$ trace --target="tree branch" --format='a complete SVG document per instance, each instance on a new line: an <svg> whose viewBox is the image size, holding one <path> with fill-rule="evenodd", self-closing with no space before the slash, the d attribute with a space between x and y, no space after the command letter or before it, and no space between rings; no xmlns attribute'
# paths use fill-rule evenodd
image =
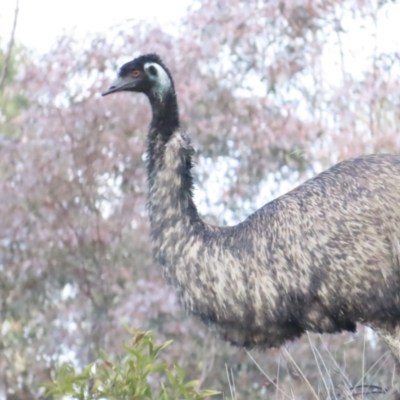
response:
<svg viewBox="0 0 400 400"><path fill-rule="evenodd" d="M11 57L12 51L14 44L15 34L18 16L19 10L19 0L16 0L16 4L14 14L14 19L9 43L8 48L4 62L0 78L0 91L2 90L6 79L8 74Z"/></svg>

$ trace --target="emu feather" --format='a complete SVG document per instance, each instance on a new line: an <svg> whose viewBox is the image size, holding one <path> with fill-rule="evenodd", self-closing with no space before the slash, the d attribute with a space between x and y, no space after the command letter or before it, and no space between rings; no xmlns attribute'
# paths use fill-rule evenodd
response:
<svg viewBox="0 0 400 400"><path fill-rule="evenodd" d="M143 92L149 99L153 114L148 136L148 165L149 187L148 202L154 255L187 310L215 328L224 339L235 345L246 347L275 347L300 336L306 331L329 333L355 330L357 322L372 326L390 346L400 361L400 155L370 155L341 162L286 194L267 204L236 226L220 227L205 224L198 214L192 197L193 183L191 174L193 150L189 139L180 129L177 101L171 74L157 55L149 53L121 66L117 80L104 95L120 91ZM157 64L150 77L147 66ZM167 75L171 85L165 85Z"/></svg>

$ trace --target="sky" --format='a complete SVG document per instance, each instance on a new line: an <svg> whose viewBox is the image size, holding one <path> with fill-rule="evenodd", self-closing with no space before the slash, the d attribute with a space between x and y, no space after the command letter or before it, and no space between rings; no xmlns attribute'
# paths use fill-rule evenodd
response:
<svg viewBox="0 0 400 400"><path fill-rule="evenodd" d="M191 0L147 0L143 1L135 0L71 0L65 1L43 0L20 0L20 10L16 35L17 41L28 47L43 53L51 47L55 37L65 31L74 30L76 34L84 36L85 32L92 32L101 31L129 19L141 19L158 22L163 25L170 24L184 16ZM357 59L347 65L357 70L364 61L363 53L370 54L370 47L376 44L381 49L400 50L400 4L390 5L384 9L380 18L377 22L379 32L376 43L372 43L370 33L373 28L372 21L367 21L364 29L351 32L346 39L346 46ZM3 45L9 40L13 19L16 0L0 0L0 38L3 38ZM359 24L354 24L350 17L346 27L347 32ZM326 56L327 68L331 63L331 58ZM332 52L335 53L336 42L332 47ZM333 78L337 73L332 73Z"/></svg>
<svg viewBox="0 0 400 400"><path fill-rule="evenodd" d="M70 0L66 1L44 0L20 0L19 5L20 10L16 34L17 41L28 47L45 53L54 41L54 37L60 34L65 30L69 31L73 29L79 34L104 30L111 26L128 19L145 19L163 24L172 23L185 15L190 0L175 0L171 1L159 0L147 0L143 1L135 0ZM8 41L11 31L16 0L0 0L0 37Z"/></svg>

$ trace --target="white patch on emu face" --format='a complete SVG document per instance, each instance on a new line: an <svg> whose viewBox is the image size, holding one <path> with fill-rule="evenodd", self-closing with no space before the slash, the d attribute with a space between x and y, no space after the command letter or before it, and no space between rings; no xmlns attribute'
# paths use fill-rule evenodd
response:
<svg viewBox="0 0 400 400"><path fill-rule="evenodd" d="M171 81L166 71L160 65L156 63L149 62L144 65L144 70L146 71L147 75L155 84L155 88L154 92L161 100L165 95L171 88ZM157 72L156 76L150 72L150 67L153 67Z"/></svg>

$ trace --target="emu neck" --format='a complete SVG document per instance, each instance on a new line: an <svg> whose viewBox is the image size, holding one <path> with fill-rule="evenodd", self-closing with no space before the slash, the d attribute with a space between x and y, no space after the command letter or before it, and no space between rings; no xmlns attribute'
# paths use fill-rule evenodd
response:
<svg viewBox="0 0 400 400"><path fill-rule="evenodd" d="M150 140L152 135L156 135L158 140L165 142L171 137L172 133L179 129L180 125L178 108L176 96L172 88L162 98L152 93L148 95L152 110L152 118L149 135L150 135Z"/></svg>
<svg viewBox="0 0 400 400"><path fill-rule="evenodd" d="M153 117L148 136L148 168L149 188L148 201L152 240L156 258L164 266L169 265L175 256L179 256L179 247L188 242L190 233L194 232L193 228L202 224L192 198L193 182L190 170L192 166L192 155L193 151L188 138L179 131L179 124L178 109L175 96L173 92L166 95L163 101L150 98L153 113Z"/></svg>

